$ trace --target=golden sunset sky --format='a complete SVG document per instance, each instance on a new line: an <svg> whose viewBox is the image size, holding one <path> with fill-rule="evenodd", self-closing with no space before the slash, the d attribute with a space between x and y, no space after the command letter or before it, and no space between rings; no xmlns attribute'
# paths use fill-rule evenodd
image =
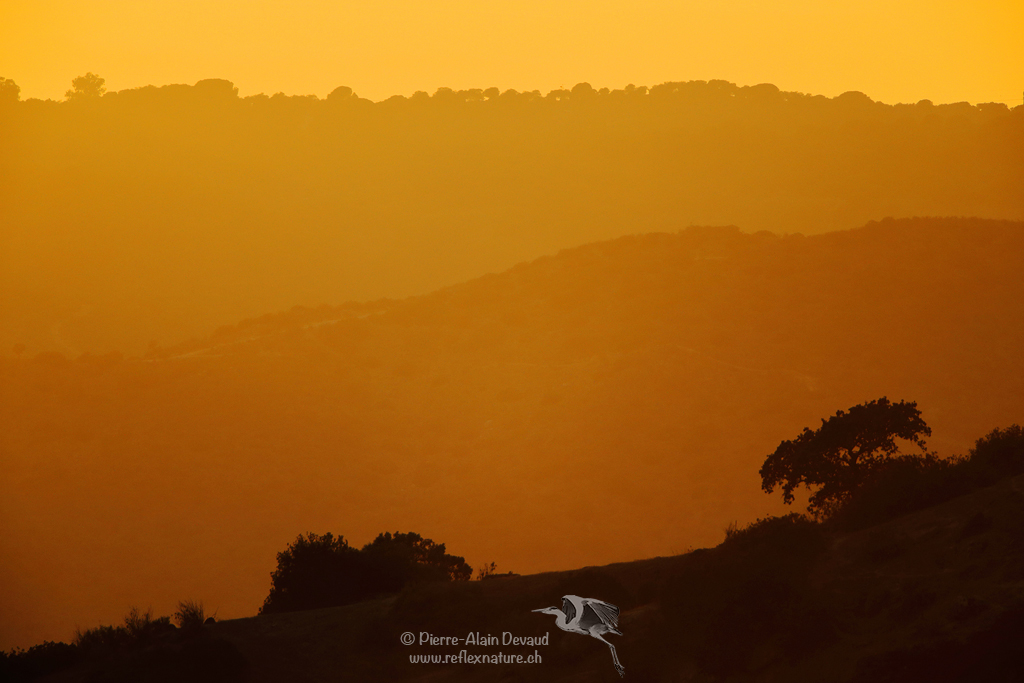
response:
<svg viewBox="0 0 1024 683"><path fill-rule="evenodd" d="M72 638L75 629L119 622L132 604L170 615L178 599L201 598L222 619L253 615L268 593L276 556L301 532L342 534L358 547L384 531L421 532L478 566L489 561L524 575L674 554L721 541L725 528L789 510L760 489L758 468L775 445L833 412L883 396L920 402L942 456L967 452L975 438L1024 416L1024 320L1009 314L1021 299L1024 216L1024 107L871 107L856 95L829 102L713 83L672 92L542 101L512 96L476 109L465 97L372 106L281 99L240 103L214 85L59 104L0 106L0 649ZM242 94L326 95L342 84L373 101L446 87L549 91L587 81L596 88L714 79L833 97L854 90L885 103L1021 103L1024 95L1024 0L289 0L0 0L0 76L17 82L23 98L63 99L74 78L92 71L113 91L222 78Z"/></svg>
<svg viewBox="0 0 1024 683"><path fill-rule="evenodd" d="M62 98L72 79L90 70L104 77L110 90L196 81L213 77L233 80L243 96L259 93L314 94L322 97L339 85L349 85L361 96L374 100L445 86L460 89L475 87L544 91L585 81L597 87L621 88L628 83L651 85L666 81L724 79L743 85L771 82L783 89L833 96L855 89L883 102L1001 102L1020 105L1024 84L1024 3L1019 0L863 0L856 2L793 0L656 0L638 3L619 0L377 0L373 2L224 0L103 0L95 2L4 0L0 10L0 75L17 81L23 98Z"/></svg>

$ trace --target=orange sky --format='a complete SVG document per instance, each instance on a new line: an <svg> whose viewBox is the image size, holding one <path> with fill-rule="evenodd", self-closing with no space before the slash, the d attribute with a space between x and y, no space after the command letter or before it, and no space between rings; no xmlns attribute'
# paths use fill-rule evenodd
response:
<svg viewBox="0 0 1024 683"><path fill-rule="evenodd" d="M102 0L95 2L3 0L0 16L0 76L14 79L22 87L22 97L61 98L74 77L90 70L104 77L110 90L221 77L236 82L243 96L261 92L324 95L342 83L373 100L440 87L497 87L543 91L584 81L614 88L630 83L651 85L669 80L724 79L744 85L770 81L783 89L833 96L852 89L889 103L920 100L1021 103L1024 86L1024 4L1018 0L863 0L856 2L781 0L769 3L746 0L657 0L640 3L617 0L378 0L374 2L230 0Z"/></svg>
<svg viewBox="0 0 1024 683"><path fill-rule="evenodd" d="M71 638L74 627L117 622L133 603L167 615L178 598L202 598L225 619L254 613L267 593L276 554L301 531L342 533L360 545L382 530L422 532L468 558L525 573L663 555L720 541L724 529L782 509L759 489L757 468L775 444L838 409L882 396L920 401L942 455L965 451L973 439L1022 415L1024 321L1004 313L1022 299L1020 229L1011 225L948 224L946 236L929 241L923 219L816 236L889 216L954 215L1022 219L1019 115L998 107L886 110L862 125L856 96L809 110L795 97L762 127L765 100L737 98L724 125L713 125L722 108L696 107L681 120L672 107L618 108L613 97L571 110L554 101L535 117L504 105L475 120L443 105L359 119L359 108L321 106L324 116L304 118L303 102L221 109L213 88L202 97L111 98L98 108L22 106L0 131L0 435L0 649ZM599 88L712 78L832 96L855 89L883 102L1021 102L1024 86L1024 1L608 0L95 0L0 0L0 75L20 84L23 97L62 98L72 79L91 70L113 90L217 78L233 80L242 94L325 94L342 84L373 100L440 87L547 90L586 81ZM565 471L595 492L584 506L566 497ZM668 233L546 254L623 235L657 230ZM332 308L316 306L418 294L420 299ZM731 225L714 240L696 225Z"/></svg>

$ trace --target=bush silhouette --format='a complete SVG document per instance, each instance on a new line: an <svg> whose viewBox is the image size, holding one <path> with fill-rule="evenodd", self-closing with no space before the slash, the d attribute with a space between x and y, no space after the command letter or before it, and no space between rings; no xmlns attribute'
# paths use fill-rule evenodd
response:
<svg viewBox="0 0 1024 683"><path fill-rule="evenodd" d="M497 566L495 562L489 562L491 563L486 563L478 569L476 576L476 580L483 580L488 579L497 574Z"/></svg>
<svg viewBox="0 0 1024 683"><path fill-rule="evenodd" d="M922 457L904 456L895 458L881 466L867 478L860 488L828 522L838 530L852 530L867 527L910 512L932 506L954 497L968 492L972 487L969 479L964 477L964 461L960 459L942 460L931 454Z"/></svg>
<svg viewBox="0 0 1024 683"><path fill-rule="evenodd" d="M91 656L99 656L141 648L150 645L159 639L162 634L175 630L168 617L164 616L154 619L151 610L142 611L133 606L125 617L123 626L101 626L84 631L76 631L74 643L84 654Z"/></svg>
<svg viewBox="0 0 1024 683"><path fill-rule="evenodd" d="M187 630L194 630L199 628L204 624L206 620L204 607L202 601L187 600L178 602L178 609L173 616L175 621L180 628Z"/></svg>
<svg viewBox="0 0 1024 683"><path fill-rule="evenodd" d="M769 553L780 553L792 555L815 555L823 550L825 541L820 526L803 515L796 513L791 513L782 517L771 517L759 519L742 529L728 530L724 546Z"/></svg>
<svg viewBox="0 0 1024 683"><path fill-rule="evenodd" d="M852 530L866 527L905 514L932 506L1024 472L1024 430L1015 424L1005 429L996 429L976 441L968 456L941 459L929 453L922 457L902 456L892 458L875 469L839 511L829 519L829 524L838 530Z"/></svg>
<svg viewBox="0 0 1024 683"><path fill-rule="evenodd" d="M1024 429L1016 423L1004 430L996 429L976 441L975 445L970 451L969 462L975 478L980 482L993 483L1005 477L1024 473Z"/></svg>
<svg viewBox="0 0 1024 683"><path fill-rule="evenodd" d="M45 642L26 651L0 652L0 681L32 681L78 665L82 665L76 675L66 675L60 680L85 680L111 683L185 681L226 683L247 680L248 663L236 646L227 640L210 636L208 632L175 628L167 616L153 618L151 610L143 611L133 606L120 626L104 626L77 632L73 644ZM197 622L203 615L202 603L196 601L182 601L175 616L186 627Z"/></svg>
<svg viewBox="0 0 1024 683"><path fill-rule="evenodd" d="M351 547L342 536L336 538L330 533L321 535L310 533L300 536L286 550L277 554L278 565L272 576L272 589L260 610L261 614L276 613L348 604L356 601L364 594L360 587L364 583L365 567L356 549Z"/></svg>
<svg viewBox="0 0 1024 683"><path fill-rule="evenodd" d="M272 588L261 609L260 614L267 614L344 605L381 595L400 592L407 584L424 581L464 581L471 577L472 569L463 558L447 554L444 543L438 544L415 533L381 533L376 539L359 550L352 547L340 535L336 538L330 533L319 535L311 533L299 537L277 556L278 566L272 575Z"/></svg>
<svg viewBox="0 0 1024 683"><path fill-rule="evenodd" d="M61 642L45 641L41 644L33 646L27 650L15 649L9 653L0 651L0 681L29 681L44 677L77 664L83 659L82 651L76 646Z"/></svg>
<svg viewBox="0 0 1024 683"><path fill-rule="evenodd" d="M444 543L436 544L430 539L425 539L416 533L386 533L381 534L362 550L370 570L372 592L397 592L408 583L418 581L446 581L469 580L473 571L462 557L447 555Z"/></svg>

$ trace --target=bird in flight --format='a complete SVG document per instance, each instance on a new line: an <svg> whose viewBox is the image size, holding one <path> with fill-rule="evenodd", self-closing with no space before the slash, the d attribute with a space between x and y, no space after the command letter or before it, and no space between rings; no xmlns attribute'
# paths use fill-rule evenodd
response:
<svg viewBox="0 0 1024 683"><path fill-rule="evenodd" d="M562 600L562 609L550 607L532 611L556 616L556 626L562 630L591 636L606 644L610 648L615 668L620 677L624 677L624 668L619 661L615 646L603 638L603 634L623 635L618 629L619 608L609 603L591 598L583 598L573 595L565 595Z"/></svg>

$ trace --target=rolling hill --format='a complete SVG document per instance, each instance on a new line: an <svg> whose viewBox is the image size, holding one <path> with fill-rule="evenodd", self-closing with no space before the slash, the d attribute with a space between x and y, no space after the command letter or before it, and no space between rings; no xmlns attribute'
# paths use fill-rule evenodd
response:
<svg viewBox="0 0 1024 683"><path fill-rule="evenodd" d="M383 530L417 531L477 564L494 560L503 568L531 574L674 554L719 540L726 525L784 511L779 499L762 494L757 469L778 443L836 411L879 396L917 401L941 455L959 454L990 429L1020 421L1024 407L1023 224L975 219L906 219L808 237L708 228L630 236L571 249L423 296L290 311L247 320L200 340L152 350L144 357L87 354L70 360L54 352L0 361L3 488L0 576L12 597L0 606L3 647L68 638L74 627L116 622L132 603L166 614L181 597L201 597L224 618L253 614L267 592L276 554L301 531L341 533L361 545Z"/></svg>
<svg viewBox="0 0 1024 683"><path fill-rule="evenodd" d="M729 535L719 546L676 556L477 582L412 586L398 596L341 607L223 621L203 627L202 634L169 633L162 643L132 656L95 660L46 679L52 682L170 680L275 682L282 681L617 681L606 646L589 638L557 630L552 617L531 612L571 594L604 598L619 605L621 636L610 636L626 669L626 681L766 681L858 683L1004 683L1024 674L1018 648L1024 629L1024 526L1019 513L1024 500L1024 475L858 532L842 533L780 518ZM541 655L540 663L414 662L412 658L458 656ZM421 641L421 634L459 639L460 643ZM538 644L515 644L508 636L542 639ZM413 644L401 644L403 632L415 635Z"/></svg>
<svg viewBox="0 0 1024 683"><path fill-rule="evenodd" d="M640 232L675 231L690 225L740 225L745 230L809 234L856 227L879 217L960 216L1024 221L1024 108L995 104L885 104L853 91L833 98L781 90L767 83L745 88L722 80L681 82L597 92L585 84L551 93L441 90L372 103L341 90L331 97L239 96L230 82L211 78L198 83L126 90L84 102L24 101L0 107L0 347L0 355L23 343L30 355L43 351L140 354L154 341L165 345L209 333L219 325L292 307L423 294L562 249Z"/></svg>

